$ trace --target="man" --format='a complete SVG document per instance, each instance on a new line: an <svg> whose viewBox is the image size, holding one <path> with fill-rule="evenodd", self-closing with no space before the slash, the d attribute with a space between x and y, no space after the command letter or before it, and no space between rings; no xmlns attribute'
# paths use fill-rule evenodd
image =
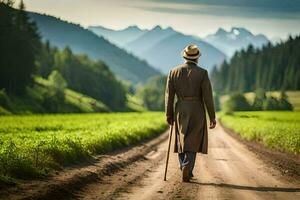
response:
<svg viewBox="0 0 300 200"><path fill-rule="evenodd" d="M165 99L166 116L169 126L174 124L175 134L175 141L174 152L177 152L179 156L180 168L182 171L182 182L188 182L193 175L192 171L194 167L196 155L197 152L207 154L208 143L208 139L205 106L210 119L210 129L214 129L216 125L214 105L211 84L208 76L208 72L197 65L199 57L201 56L201 52L197 46L192 44L188 46L183 50L182 55L185 60L185 63L174 68L170 72L168 76L166 88ZM174 98L176 94L177 99L174 112Z"/></svg>

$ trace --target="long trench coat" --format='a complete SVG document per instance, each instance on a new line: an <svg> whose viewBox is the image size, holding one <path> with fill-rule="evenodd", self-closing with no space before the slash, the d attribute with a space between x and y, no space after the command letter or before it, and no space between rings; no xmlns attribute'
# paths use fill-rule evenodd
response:
<svg viewBox="0 0 300 200"><path fill-rule="evenodd" d="M187 62L172 69L168 75L165 94L165 102L166 116L174 118L175 139L174 152L182 153L187 151L192 152L199 152L207 155L208 145L208 134L206 118L206 109L211 120L215 119L215 112L211 84L206 70L198 66L193 62ZM177 100L175 106L175 112L174 109L174 100L176 95Z"/></svg>

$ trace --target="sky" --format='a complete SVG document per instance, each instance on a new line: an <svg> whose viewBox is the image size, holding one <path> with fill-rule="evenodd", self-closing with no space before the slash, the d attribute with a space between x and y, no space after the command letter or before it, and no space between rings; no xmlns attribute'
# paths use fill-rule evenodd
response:
<svg viewBox="0 0 300 200"><path fill-rule="evenodd" d="M263 33L270 39L286 39L289 34L295 35L300 33L300 0L24 0L27 10L52 15L71 22L78 23L85 27L92 25L100 25L108 28L117 29L122 29L132 25L136 25L144 29L149 29L157 25L164 27L170 26L175 29L186 34L190 34L202 37L215 32L221 27L228 31L233 27L243 27L248 29L255 34Z"/></svg>

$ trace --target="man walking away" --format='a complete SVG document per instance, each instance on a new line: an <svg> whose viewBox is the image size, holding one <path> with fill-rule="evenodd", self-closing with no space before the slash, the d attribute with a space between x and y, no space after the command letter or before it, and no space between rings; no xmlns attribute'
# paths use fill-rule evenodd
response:
<svg viewBox="0 0 300 200"><path fill-rule="evenodd" d="M213 129L216 125L215 114L212 90L211 84L206 70L197 65L199 57L201 56L201 52L197 46L192 44L188 46L183 50L182 55L185 60L185 63L174 68L169 73L166 86L165 99L166 118L169 125L174 125L175 137L175 141L174 152L177 152L179 156L180 169L182 170L182 182L188 182L193 175L193 171L196 155L197 152L207 154L208 144L208 138L205 107L207 111L210 119L210 128ZM177 99L174 111L174 98L176 94Z"/></svg>

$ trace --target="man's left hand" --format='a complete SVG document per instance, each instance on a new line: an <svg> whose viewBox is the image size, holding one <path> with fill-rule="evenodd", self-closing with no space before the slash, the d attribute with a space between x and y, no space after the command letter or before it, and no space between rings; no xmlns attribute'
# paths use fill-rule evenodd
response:
<svg viewBox="0 0 300 200"><path fill-rule="evenodd" d="M217 123L215 119L214 119L210 121L210 126L209 127L210 129L214 129L216 127L216 123Z"/></svg>

